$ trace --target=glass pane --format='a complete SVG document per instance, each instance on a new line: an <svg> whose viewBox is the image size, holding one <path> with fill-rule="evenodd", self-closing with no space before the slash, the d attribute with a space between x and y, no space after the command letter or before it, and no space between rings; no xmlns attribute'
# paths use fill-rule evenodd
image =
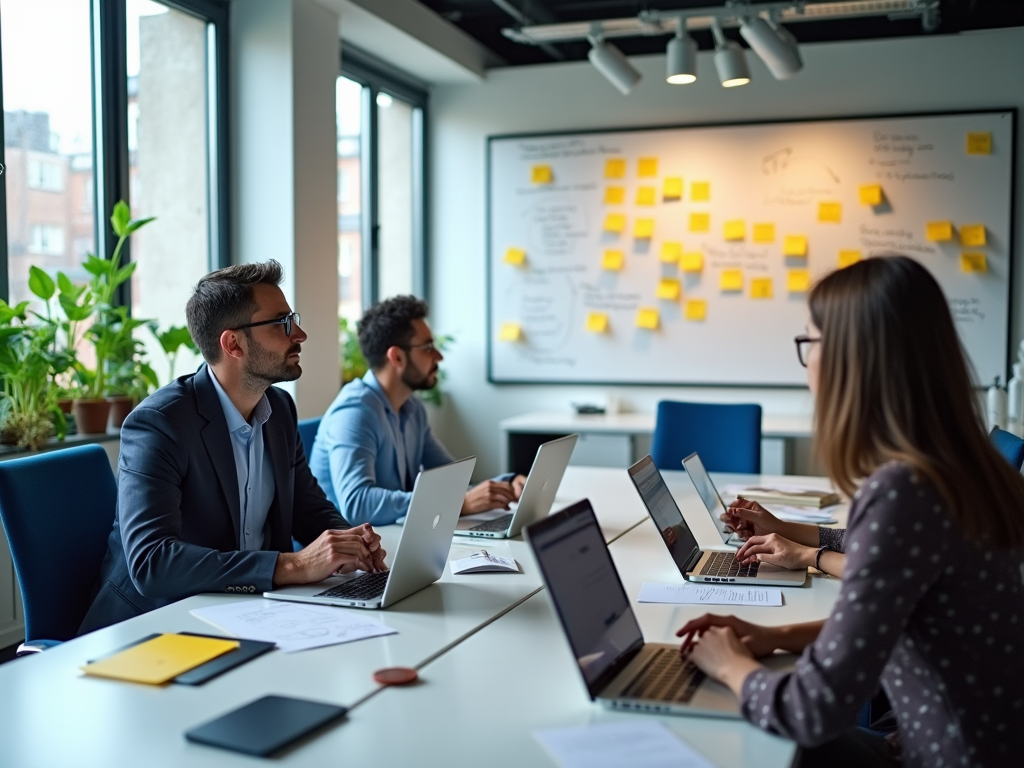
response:
<svg viewBox="0 0 1024 768"><path fill-rule="evenodd" d="M161 328L185 324L185 305L197 280L211 270L210 235L210 196L208 81L208 23L150 0L127 0L128 131L131 205L133 218L154 216L158 219L133 236L131 256L139 265L132 279L132 316L156 320ZM173 376L195 370L199 359L183 349L171 373L166 357L150 333L140 335L147 345L150 359L162 385Z"/></svg>
<svg viewBox="0 0 1024 768"><path fill-rule="evenodd" d="M379 93L376 100L379 138L378 197L379 240L378 283L379 298L414 293L414 268L413 168L414 156L413 132L415 107L385 93Z"/></svg>
<svg viewBox="0 0 1024 768"><path fill-rule="evenodd" d="M95 250L92 106L92 83L90 71L90 4L81 0L0 0L2 21L3 91L8 239L10 303L34 298L27 287L29 267L35 264L53 276L60 269L76 282L85 282L88 276L79 265L87 252Z"/></svg>
<svg viewBox="0 0 1024 768"><path fill-rule="evenodd" d="M339 282L338 315L353 322L362 315L362 134L362 110L363 85L343 77L338 77L336 88L338 176L338 262Z"/></svg>

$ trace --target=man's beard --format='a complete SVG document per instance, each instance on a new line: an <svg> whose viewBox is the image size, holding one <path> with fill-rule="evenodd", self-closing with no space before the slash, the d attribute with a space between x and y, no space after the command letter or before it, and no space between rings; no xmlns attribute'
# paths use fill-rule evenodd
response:
<svg viewBox="0 0 1024 768"><path fill-rule="evenodd" d="M422 374L412 366L410 364L402 374L402 382L413 391L422 390L428 390L432 388L436 385L436 374L438 370L437 365L433 366L427 373Z"/></svg>
<svg viewBox="0 0 1024 768"><path fill-rule="evenodd" d="M281 382L297 380L301 375L302 369L298 362L288 363L288 355L301 352L301 344L295 344L288 348L283 359L276 356L258 343L251 335L249 341L249 353L244 371L245 386L250 389L261 392L271 385Z"/></svg>

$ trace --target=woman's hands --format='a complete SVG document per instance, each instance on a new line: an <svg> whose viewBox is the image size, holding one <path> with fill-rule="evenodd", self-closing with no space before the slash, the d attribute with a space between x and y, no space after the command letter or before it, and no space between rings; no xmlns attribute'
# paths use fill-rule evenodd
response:
<svg viewBox="0 0 1024 768"><path fill-rule="evenodd" d="M713 628L728 628L745 648L747 656L759 658L770 655L780 646L781 628L775 627L765 627L747 622L732 616L722 616L711 614L705 615L690 621L677 631L676 636L684 638L680 651L686 653L694 647L705 632Z"/></svg>
<svg viewBox="0 0 1024 768"><path fill-rule="evenodd" d="M762 562L793 570L814 566L818 548L809 547L798 544L775 533L766 535L755 535L748 539L736 553L736 560L741 563Z"/></svg>
<svg viewBox="0 0 1024 768"><path fill-rule="evenodd" d="M728 686L739 699L742 695L743 683L748 675L762 666L753 658L770 654L778 646L772 634L775 630L756 625L731 617L708 614L685 625L675 634L684 638L680 651L708 676Z"/></svg>
<svg viewBox="0 0 1024 768"><path fill-rule="evenodd" d="M819 538L817 526L806 524L786 522L779 519L755 501L739 498L731 504L725 513L721 516L721 520L742 539L748 539L753 536L766 536L775 533L800 545L817 548Z"/></svg>

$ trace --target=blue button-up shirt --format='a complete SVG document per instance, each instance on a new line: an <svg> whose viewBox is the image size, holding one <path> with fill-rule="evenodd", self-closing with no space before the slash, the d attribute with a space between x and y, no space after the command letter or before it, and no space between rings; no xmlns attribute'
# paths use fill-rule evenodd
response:
<svg viewBox="0 0 1024 768"><path fill-rule="evenodd" d="M237 475L240 501L239 542L240 550L246 551L261 550L265 539L264 530L276 489L270 455L265 449L263 437L263 426L270 417L272 410L265 393L254 408L250 422L246 421L225 392L211 368L210 375L226 418Z"/></svg>

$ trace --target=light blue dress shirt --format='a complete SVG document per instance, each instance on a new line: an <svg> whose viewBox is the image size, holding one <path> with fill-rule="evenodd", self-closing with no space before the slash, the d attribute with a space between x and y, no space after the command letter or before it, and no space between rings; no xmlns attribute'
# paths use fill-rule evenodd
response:
<svg viewBox="0 0 1024 768"><path fill-rule="evenodd" d="M265 393L254 408L250 422L246 421L224 391L211 367L210 376L226 418L237 475L240 501L239 542L241 551L255 551L262 550L265 537L265 526L276 488L269 452L265 451L263 436L263 426L270 417L272 410Z"/></svg>

